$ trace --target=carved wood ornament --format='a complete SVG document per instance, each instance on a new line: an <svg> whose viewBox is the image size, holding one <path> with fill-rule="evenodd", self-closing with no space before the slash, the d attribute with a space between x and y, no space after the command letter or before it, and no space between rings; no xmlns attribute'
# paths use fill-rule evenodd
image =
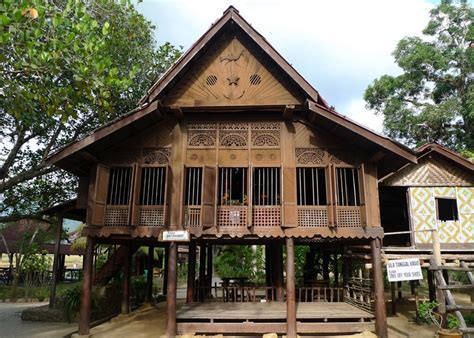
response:
<svg viewBox="0 0 474 338"><path fill-rule="evenodd" d="M210 48L211 52L203 59L200 67L190 71L188 76L183 79L175 88L173 92L165 101L165 105L177 105L182 107L191 106L241 105L252 104L299 104L299 100L285 88L253 54L235 37L219 43Z"/></svg>

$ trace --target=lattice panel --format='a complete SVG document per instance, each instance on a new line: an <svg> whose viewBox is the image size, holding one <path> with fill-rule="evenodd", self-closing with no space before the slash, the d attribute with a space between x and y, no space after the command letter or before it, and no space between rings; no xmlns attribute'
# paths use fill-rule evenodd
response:
<svg viewBox="0 0 474 338"><path fill-rule="evenodd" d="M222 206L218 208L218 226L226 228L228 227L232 228L239 227L247 227L247 206Z"/></svg>
<svg viewBox="0 0 474 338"><path fill-rule="evenodd" d="M106 226L125 226L129 225L129 210L128 206L122 207L115 207L117 206L112 207L108 206L106 210L105 223Z"/></svg>
<svg viewBox="0 0 474 338"><path fill-rule="evenodd" d="M262 207L254 206L253 211L253 225L256 227L279 227L281 224L281 206L269 207L268 206Z"/></svg>
<svg viewBox="0 0 474 338"><path fill-rule="evenodd" d="M337 210L337 225L341 227L362 227L360 209L359 207L352 207L348 208L344 207L338 207Z"/></svg>
<svg viewBox="0 0 474 338"><path fill-rule="evenodd" d="M200 222L201 216L201 208L199 207L185 207L184 211L185 213L185 226L190 227L200 227L201 225L201 220Z"/></svg>
<svg viewBox="0 0 474 338"><path fill-rule="evenodd" d="M324 227L328 226L327 207L323 207L319 208L315 207L298 207L298 226L303 227Z"/></svg>
<svg viewBox="0 0 474 338"><path fill-rule="evenodd" d="M164 209L162 208L141 208L140 211L140 223L138 223L142 226L163 226L164 224Z"/></svg>

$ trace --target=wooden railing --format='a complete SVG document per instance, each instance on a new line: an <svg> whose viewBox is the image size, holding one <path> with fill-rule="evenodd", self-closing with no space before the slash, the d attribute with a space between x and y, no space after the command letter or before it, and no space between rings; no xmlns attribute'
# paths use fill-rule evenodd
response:
<svg viewBox="0 0 474 338"><path fill-rule="evenodd" d="M184 209L185 226L188 227L200 227L201 225L201 206L185 206Z"/></svg>
<svg viewBox="0 0 474 338"><path fill-rule="evenodd" d="M374 300L373 279L368 279L353 277L349 279L349 280L345 290L344 300L348 303L366 311L373 312L374 310Z"/></svg>
<svg viewBox="0 0 474 338"><path fill-rule="evenodd" d="M281 226L281 206L253 206L252 215L252 222L253 226L258 227L277 227Z"/></svg>
<svg viewBox="0 0 474 338"><path fill-rule="evenodd" d="M324 227L328 226L328 206L298 206L298 226L303 227Z"/></svg>
<svg viewBox="0 0 474 338"><path fill-rule="evenodd" d="M165 209L164 206L150 205L145 206L140 206L139 209L140 214L139 217L139 226L164 226Z"/></svg>
<svg viewBox="0 0 474 338"><path fill-rule="evenodd" d="M196 287L195 290L196 299L200 301L235 302L271 302L277 300L277 288L272 286L240 286L236 285L228 286L218 286L216 282L213 286ZM343 302L345 293L344 287L300 287L296 288L296 301L301 302ZM283 300L285 300L285 288L283 288Z"/></svg>
<svg viewBox="0 0 474 338"><path fill-rule="evenodd" d="M129 215L130 207L127 205L106 205L105 226L126 226L130 224L129 219Z"/></svg>
<svg viewBox="0 0 474 338"><path fill-rule="evenodd" d="M227 228L246 227L248 226L247 220L248 206L236 206L230 205L228 206L219 206L217 209L217 222L219 227Z"/></svg>
<svg viewBox="0 0 474 338"><path fill-rule="evenodd" d="M337 206L336 211L337 222L337 226L344 227L362 227L361 210L361 206Z"/></svg>

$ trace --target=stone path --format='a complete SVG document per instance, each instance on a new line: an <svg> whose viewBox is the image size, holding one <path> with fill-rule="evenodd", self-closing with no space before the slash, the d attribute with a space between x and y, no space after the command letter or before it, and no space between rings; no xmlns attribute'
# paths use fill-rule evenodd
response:
<svg viewBox="0 0 474 338"><path fill-rule="evenodd" d="M22 337L32 337L57 338L70 336L70 334L77 330L77 324L71 323L73 324L57 322L40 322L22 321L21 317L21 313L24 309L36 306L41 306L47 304L43 302L41 303L0 303L0 337Z"/></svg>

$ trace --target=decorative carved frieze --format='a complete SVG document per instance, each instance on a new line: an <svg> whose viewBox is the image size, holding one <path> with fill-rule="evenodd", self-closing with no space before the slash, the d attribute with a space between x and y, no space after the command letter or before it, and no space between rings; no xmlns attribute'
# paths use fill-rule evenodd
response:
<svg viewBox="0 0 474 338"><path fill-rule="evenodd" d="M211 130L203 131L204 130L199 130L197 131L189 131L188 134L188 146L195 147L214 147L216 143L216 132Z"/></svg>
<svg viewBox="0 0 474 338"><path fill-rule="evenodd" d="M219 134L219 140L220 138L219 145L222 147L247 147L248 143L247 141L248 139L248 132L246 131L234 131L230 132L220 131Z"/></svg>
<svg viewBox="0 0 474 338"><path fill-rule="evenodd" d="M168 164L171 153L171 149L169 148L145 148L143 151L143 162L146 164Z"/></svg>
<svg viewBox="0 0 474 338"><path fill-rule="evenodd" d="M269 131L263 130L265 131L259 130L252 130L252 134L251 136L252 142L252 146L259 147L278 147L280 144L280 132L271 130Z"/></svg>
<svg viewBox="0 0 474 338"><path fill-rule="evenodd" d="M296 152L297 164L305 165L308 164L320 165L325 163L326 156L326 152L324 150L316 148L296 148Z"/></svg>

